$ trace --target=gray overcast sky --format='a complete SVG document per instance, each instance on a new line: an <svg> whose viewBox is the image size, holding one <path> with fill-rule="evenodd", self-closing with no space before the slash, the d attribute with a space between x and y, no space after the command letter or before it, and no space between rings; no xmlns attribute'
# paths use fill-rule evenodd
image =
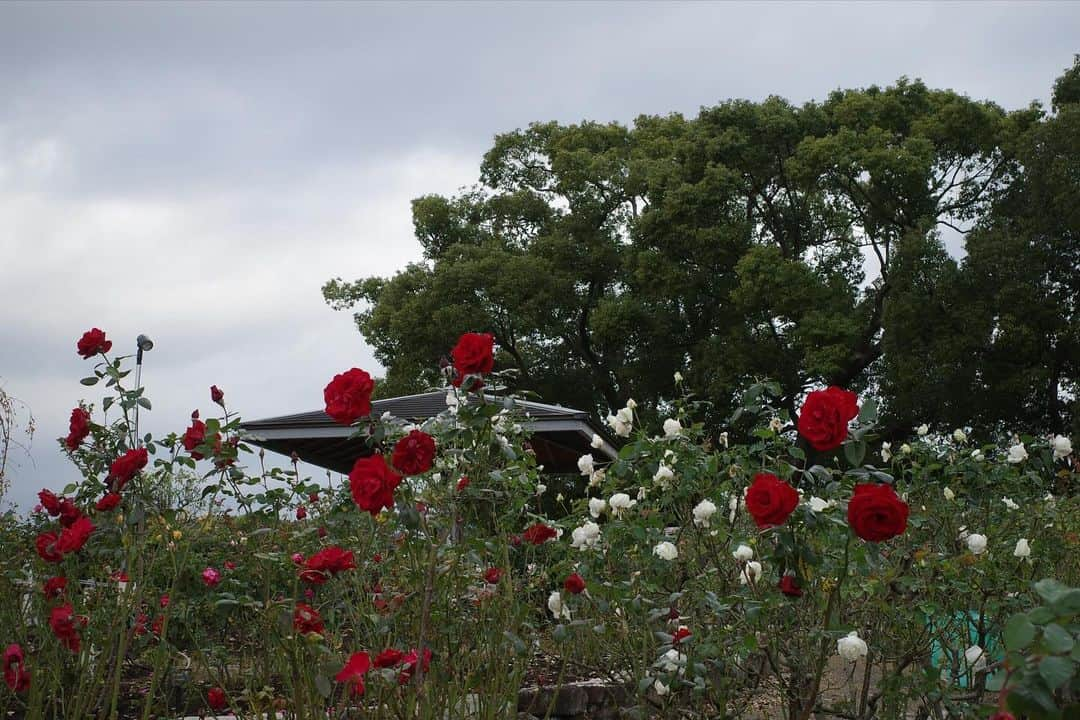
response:
<svg viewBox="0 0 1080 720"><path fill-rule="evenodd" d="M1048 98L1050 85L1080 50L1080 3L662 3L290 4L229 3L4 4L0 11L0 384L31 407L40 426L29 456L14 454L12 500L27 508L40 487L60 488L75 476L52 439L65 434L68 415L81 396L97 402L100 394L77 384L90 367L74 353L75 340L90 326L102 327L126 351L140 331L156 339L143 373L154 408L142 423L157 435L184 428L191 409L211 410L207 387L216 382L247 418L316 408L328 378L347 367L378 368L348 314L334 313L321 302L320 285L329 278L392 273L421 255L411 233L409 199L425 193L450 193L477 180L479 160L495 134L539 120L631 120L640 113L687 112L733 97L760 99L775 93L796 102L823 98L831 89L890 83L903 74L1015 108Z"/></svg>

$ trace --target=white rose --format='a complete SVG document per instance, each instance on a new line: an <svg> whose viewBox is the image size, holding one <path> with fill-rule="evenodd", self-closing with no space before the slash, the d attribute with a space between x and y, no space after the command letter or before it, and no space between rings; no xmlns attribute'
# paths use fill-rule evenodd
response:
<svg viewBox="0 0 1080 720"><path fill-rule="evenodd" d="M771 418L769 425L770 430L775 433L779 433L782 429L783 425L782 421L778 418Z"/></svg>
<svg viewBox="0 0 1080 720"><path fill-rule="evenodd" d="M556 619L563 618L570 620L571 616L569 608L563 602L560 592L556 590L552 592L549 596L547 603L548 608Z"/></svg>
<svg viewBox="0 0 1080 720"><path fill-rule="evenodd" d="M607 416L607 423L615 434L620 437L629 437L632 429L632 422L623 420L621 416L624 411L620 410L619 414Z"/></svg>
<svg viewBox="0 0 1080 720"><path fill-rule="evenodd" d="M607 473L603 467L594 471L590 476L588 487L592 488L601 486Z"/></svg>
<svg viewBox="0 0 1080 720"><path fill-rule="evenodd" d="M973 645L965 650L964 655L966 663L970 666L973 672L978 672L986 668L987 663L984 651L979 645Z"/></svg>
<svg viewBox="0 0 1080 720"><path fill-rule="evenodd" d="M672 418L667 418L663 424L663 430L666 438L673 438L678 436L683 429L679 420Z"/></svg>
<svg viewBox="0 0 1080 720"><path fill-rule="evenodd" d="M1053 456L1055 461L1063 459L1070 455L1072 451L1071 439L1067 436L1057 435L1052 440Z"/></svg>
<svg viewBox="0 0 1080 720"><path fill-rule="evenodd" d="M985 459L981 449L977 449L972 452L971 456L972 460L977 461L975 462L980 462Z"/></svg>
<svg viewBox="0 0 1080 720"><path fill-rule="evenodd" d="M900 450L901 454L906 454L904 455L910 454L912 449L909 444L905 443L901 445Z"/></svg>
<svg viewBox="0 0 1080 720"><path fill-rule="evenodd" d="M602 447L604 442L602 438L597 434L593 434L592 439L590 445L593 449L598 449Z"/></svg>
<svg viewBox="0 0 1080 720"><path fill-rule="evenodd" d="M880 454L883 461L887 463L891 460L892 456L891 449L891 443L887 442L883 442L881 446L881 450Z"/></svg>
<svg viewBox="0 0 1080 720"><path fill-rule="evenodd" d="M1014 511L1019 509L1019 505L1014 501L1011 498L1003 496L1002 499L1003 505L1004 503L1008 510Z"/></svg>
<svg viewBox="0 0 1080 720"><path fill-rule="evenodd" d="M1029 558L1031 554L1031 548L1029 542L1026 538L1020 538L1016 544L1013 555L1018 558Z"/></svg>
<svg viewBox="0 0 1080 720"><path fill-rule="evenodd" d="M613 515L617 518L621 517L624 512L636 505L636 500L632 500L626 493L616 493L608 500L608 504L611 509Z"/></svg>
<svg viewBox="0 0 1080 720"><path fill-rule="evenodd" d="M927 435L929 431L928 424L923 424L918 427L916 431L919 436L922 437Z"/></svg>
<svg viewBox="0 0 1080 720"><path fill-rule="evenodd" d="M719 434L719 439L721 443L725 448L729 448L729 437L727 432L723 432Z"/></svg>
<svg viewBox="0 0 1080 720"><path fill-rule="evenodd" d="M752 548L744 544L740 544L732 554L737 561L745 562L751 560L754 556L754 552Z"/></svg>
<svg viewBox="0 0 1080 720"><path fill-rule="evenodd" d="M673 376L676 383L681 383L684 379L682 374L678 371L676 371Z"/></svg>
<svg viewBox="0 0 1080 720"><path fill-rule="evenodd" d="M646 488L644 486L640 486L637 495L637 500L642 501L645 499L647 492Z"/></svg>
<svg viewBox="0 0 1080 720"><path fill-rule="evenodd" d="M729 512L729 523L734 523L737 511L739 504L739 500L737 496L733 495L729 500L728 504Z"/></svg>
<svg viewBox="0 0 1080 720"><path fill-rule="evenodd" d="M716 513L717 509L716 505L706 498L696 505L693 509L694 524L699 527L709 528L709 520L712 515Z"/></svg>
<svg viewBox="0 0 1080 720"><path fill-rule="evenodd" d="M745 585L751 582L755 582L762 576L762 565L757 561L748 561L743 567L740 573L740 583Z"/></svg>
<svg viewBox="0 0 1080 720"><path fill-rule="evenodd" d="M601 532L599 525L593 522L589 521L572 530L572 538L571 547L583 550L595 547L599 541Z"/></svg>
<svg viewBox="0 0 1080 720"><path fill-rule="evenodd" d="M590 453L579 457L577 464L581 475L586 476L591 476L595 469L594 466L594 458Z"/></svg>
<svg viewBox="0 0 1080 720"><path fill-rule="evenodd" d="M864 640L859 637L857 631L852 631L846 636L837 640L837 652L841 657L849 662L856 662L859 658L867 656L868 648Z"/></svg>
<svg viewBox="0 0 1080 720"><path fill-rule="evenodd" d="M446 394L445 402L448 407L456 410L459 403L457 395L455 391L451 389Z"/></svg>
<svg viewBox="0 0 1080 720"><path fill-rule="evenodd" d="M662 487L665 488L669 487L670 481L674 478L674 474L670 467L662 463L661 463L653 477L653 481Z"/></svg>
<svg viewBox="0 0 1080 720"><path fill-rule="evenodd" d="M657 556L666 561L673 561L678 555L677 547L672 543L668 541L662 541L653 548L653 553Z"/></svg>
<svg viewBox="0 0 1080 720"><path fill-rule="evenodd" d="M556 494L556 500L558 503L562 503L565 499L564 493L560 492Z"/></svg>
<svg viewBox="0 0 1080 720"><path fill-rule="evenodd" d="M966 541L969 549L974 555L979 555L985 552L988 540L985 535L977 533L972 533L967 535Z"/></svg>
<svg viewBox="0 0 1080 720"><path fill-rule="evenodd" d="M547 489L546 485L542 483L538 483L536 486L536 494L541 495L545 493Z"/></svg>
<svg viewBox="0 0 1080 720"><path fill-rule="evenodd" d="M625 408L630 411L637 409L637 404L632 398L627 400Z"/></svg>
<svg viewBox="0 0 1080 720"><path fill-rule="evenodd" d="M953 500L955 497L955 493L947 485L943 489L943 494L945 499L949 501Z"/></svg>
<svg viewBox="0 0 1080 720"><path fill-rule="evenodd" d="M1028 454L1022 442L1009 448L1008 452L1007 461L1012 464L1019 464L1028 458Z"/></svg>
<svg viewBox="0 0 1080 720"><path fill-rule="evenodd" d="M594 518L599 518L606 508L607 504L605 500L601 498L590 498L588 502L589 513Z"/></svg>
<svg viewBox="0 0 1080 720"><path fill-rule="evenodd" d="M809 506L813 512L818 513L822 512L834 506L834 502L825 500L816 496L812 496L808 502Z"/></svg>

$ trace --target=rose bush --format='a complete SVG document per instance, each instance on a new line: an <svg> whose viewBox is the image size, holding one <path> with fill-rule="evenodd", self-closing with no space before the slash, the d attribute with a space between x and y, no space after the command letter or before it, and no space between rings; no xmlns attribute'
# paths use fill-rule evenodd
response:
<svg viewBox="0 0 1080 720"><path fill-rule="evenodd" d="M769 383L748 386L741 408L723 428L704 427L691 397L652 410L662 430L652 434L632 401L608 414L608 425L621 442L614 460L600 453L602 438L568 475L542 474L529 443L527 420L514 399L481 394L480 387L496 374L491 336L468 334L451 352L447 409L416 427L399 418L370 418L374 380L355 368L332 379L324 394L328 415L352 427L360 457L347 478L307 477L295 457L290 469L269 467L243 440L238 418L215 385L209 395L221 414L178 419L179 435L135 437L132 411L150 405L141 389L127 386L127 358L111 358L103 332L78 345L97 364L85 385L106 384L110 394L83 409L60 444L85 477L69 487L42 489L40 513L0 524L0 627L6 633L0 711L28 717L164 717L215 710L253 718L272 711L317 717L514 717L521 684L598 676L625 687L636 715L738 717L756 709L774 717L981 717L1010 708L1048 717L1075 700L1075 688L1061 677L1064 639L1052 626L1071 627L1067 591L1035 582L1049 574L1074 587L1080 574L1075 461L1066 438L1005 437L977 446L966 432L927 432L898 447L877 442L875 404L836 387L809 393L795 421L772 403ZM1037 629L1028 642L1014 633L1018 612ZM1052 596L1054 617L1030 608Z"/></svg>

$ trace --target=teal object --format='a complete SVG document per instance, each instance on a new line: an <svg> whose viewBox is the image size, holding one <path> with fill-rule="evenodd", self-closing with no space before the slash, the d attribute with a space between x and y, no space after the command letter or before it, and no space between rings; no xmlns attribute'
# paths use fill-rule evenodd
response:
<svg viewBox="0 0 1080 720"><path fill-rule="evenodd" d="M934 668L947 670L951 675L954 668L958 669L958 673L953 679L954 684L962 688L968 688L972 679L968 677L967 664L964 658L964 651L969 647L979 644L979 613L973 610L955 612L951 622L941 618L933 619L927 617L926 625L932 634L930 651L931 655L931 663ZM997 641L998 629L990 617L984 617L985 642L982 646L988 666L1001 658ZM947 644L943 646L940 636L943 632L947 634L945 638Z"/></svg>

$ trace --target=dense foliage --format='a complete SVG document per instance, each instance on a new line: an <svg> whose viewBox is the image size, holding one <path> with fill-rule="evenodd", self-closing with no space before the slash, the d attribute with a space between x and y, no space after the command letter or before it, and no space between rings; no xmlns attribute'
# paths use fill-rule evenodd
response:
<svg viewBox="0 0 1080 720"><path fill-rule="evenodd" d="M567 405L606 411L636 397L646 417L656 419L658 403L672 398L671 374L681 370L691 391L711 402L711 419L727 418L754 379L768 377L781 384L777 402L792 414L803 393L816 384L847 386L880 401L884 437L901 438L922 421L943 429L963 425L1001 433L1020 425L1033 430L1063 432L1078 420L1080 215L1078 63L1056 83L1052 115L1037 106L1008 113L993 103L902 79L894 87L836 91L824 101L797 106L775 96L761 102L734 100L703 109L696 118L641 116L632 125L539 123L499 136L481 164L481 184L454 197L426 196L413 201L413 224L425 257L391 278L329 281L323 294L334 309L355 308L358 327L388 372L380 390L390 395L419 391L435 383L434 363L461 332L481 327L499 343L498 367L517 370L511 386ZM966 259L958 263L945 250L944 239L963 232Z"/></svg>

